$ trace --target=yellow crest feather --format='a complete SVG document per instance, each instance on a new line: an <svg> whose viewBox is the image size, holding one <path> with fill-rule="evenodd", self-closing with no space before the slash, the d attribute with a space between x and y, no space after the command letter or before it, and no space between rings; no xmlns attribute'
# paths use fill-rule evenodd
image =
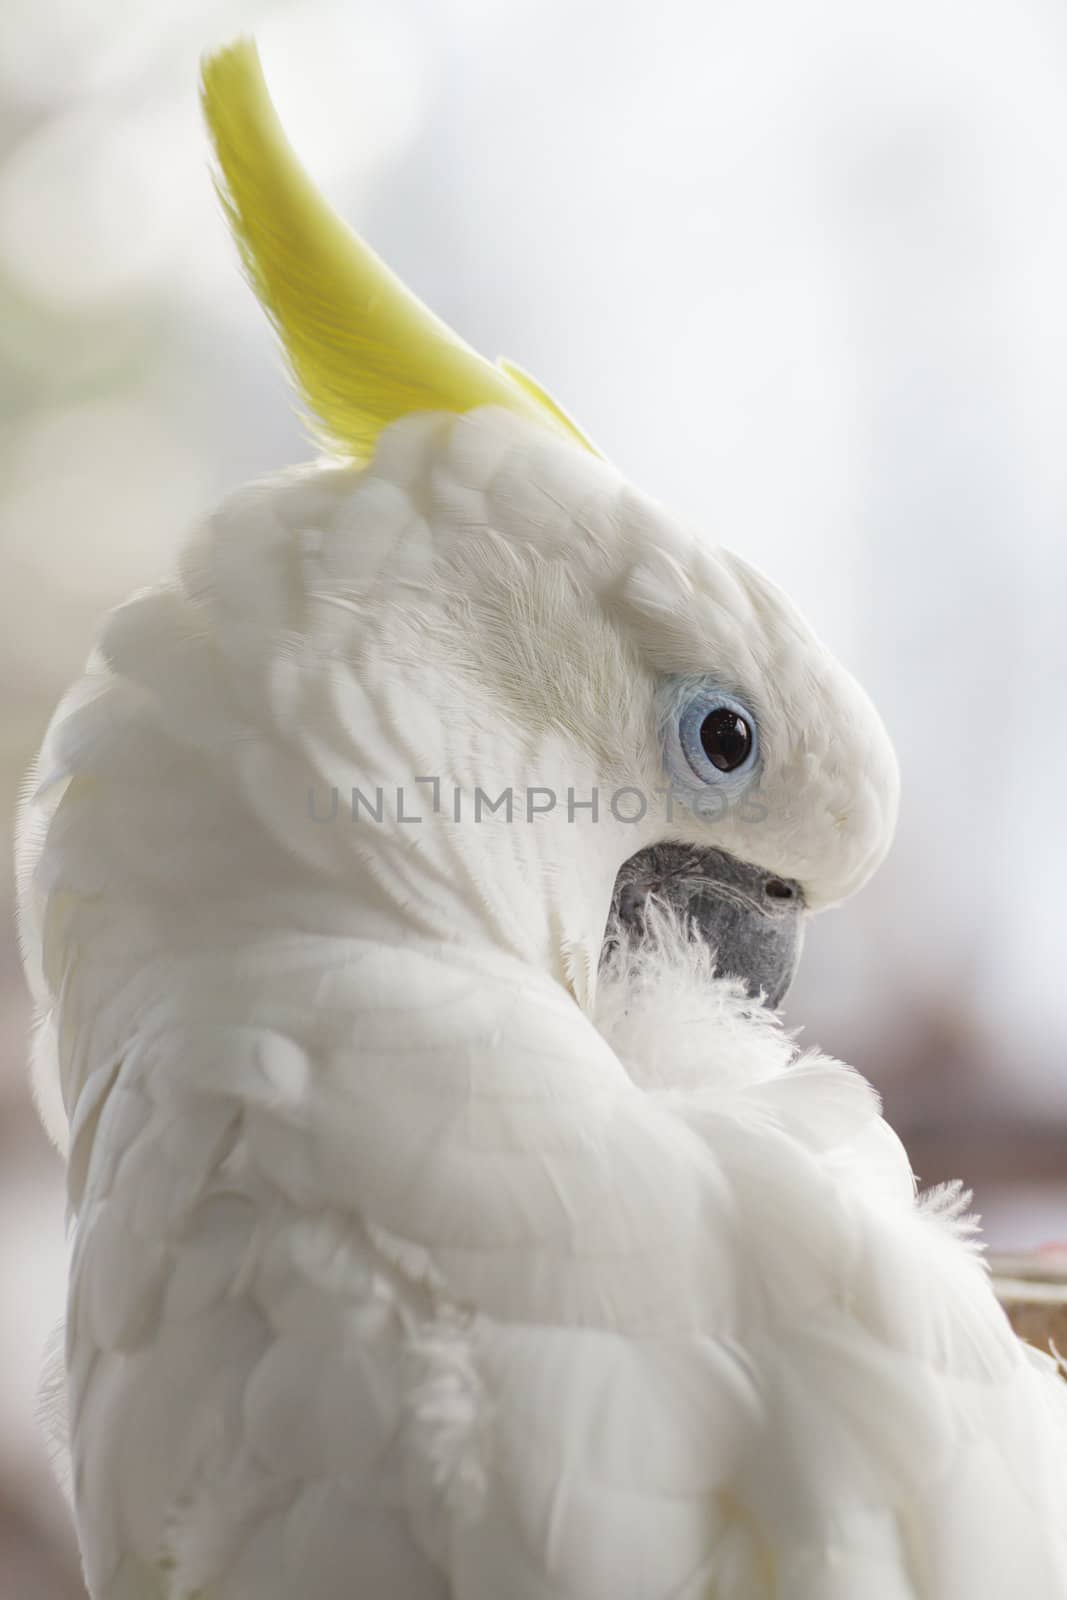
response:
<svg viewBox="0 0 1067 1600"><path fill-rule="evenodd" d="M509 363L492 364L467 345L419 301L324 201L293 154L270 100L254 42L241 40L204 60L202 68L202 104L218 162L217 186L250 281L277 332L299 388L320 426L315 430L325 445L354 460L368 459L383 428L403 415L426 410L464 411L494 403L532 417L592 451L594 447L534 380Z"/></svg>

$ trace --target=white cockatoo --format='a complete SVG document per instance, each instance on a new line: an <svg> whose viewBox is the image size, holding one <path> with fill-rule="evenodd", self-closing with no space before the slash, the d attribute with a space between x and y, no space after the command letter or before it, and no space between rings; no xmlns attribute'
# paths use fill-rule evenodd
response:
<svg viewBox="0 0 1067 1600"><path fill-rule="evenodd" d="M1018 1343L995 1301L956 1190L918 1201L910 1165L861 1077L818 1054L799 1055L770 1012L790 976L804 916L856 890L887 851L898 799L895 757L871 704L771 582L631 489L528 376L484 361L427 312L326 208L283 141L249 43L207 62L203 90L225 202L248 269L334 459L237 493L191 539L174 578L119 607L48 733L22 816L21 883L27 965L40 1009L36 1075L44 1116L68 1152L73 1244L63 1380L76 1522L93 1600L1001 1600L1067 1597L1067 1395L1052 1359Z"/></svg>

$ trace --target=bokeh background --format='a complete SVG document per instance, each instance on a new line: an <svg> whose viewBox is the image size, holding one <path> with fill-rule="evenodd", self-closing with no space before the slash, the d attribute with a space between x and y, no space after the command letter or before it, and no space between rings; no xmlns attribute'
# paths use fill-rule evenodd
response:
<svg viewBox="0 0 1067 1600"><path fill-rule="evenodd" d="M289 0L4 0L0 13L0 802L7 814L50 710L110 604L164 572L185 529L228 488L307 455L263 317L242 284L211 193L195 95L198 52L240 31L255 31L283 121L325 190L412 285L481 350L506 353L540 376L636 483L769 570L873 691L900 749L906 799L891 861L857 902L814 926L788 1020L874 1077L925 1181L958 1174L973 1185L994 1244L1020 1247L1067 1235L1067 981L1064 974L1067 627L1067 10L1055 0L656 0ZM61 1314L65 1246L61 1171L36 1127L24 1071L27 1012L9 918L0 964L0 1597L71 1600L83 1591L34 1416L39 1350Z"/></svg>

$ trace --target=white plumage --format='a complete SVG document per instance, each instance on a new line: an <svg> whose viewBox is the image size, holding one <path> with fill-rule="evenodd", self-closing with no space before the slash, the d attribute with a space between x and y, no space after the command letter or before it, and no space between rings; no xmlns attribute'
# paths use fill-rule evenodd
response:
<svg viewBox="0 0 1067 1600"><path fill-rule="evenodd" d="M886 849L897 797L893 755L871 707L776 591L736 557L701 545L594 459L525 419L488 409L394 423L367 470L320 468L238 494L193 540L177 579L116 611L85 677L56 714L23 819L23 928L41 1019L38 1078L42 1107L68 1152L75 1235L66 1352L76 1515L93 1600L877 1600L991 1600L1067 1596L1067 1397L1051 1360L1018 1344L996 1304L955 1191L917 1202L908 1160L859 1075L795 1045L668 917L597 972L612 883L624 859L663 835L711 842L801 881L814 905L853 888ZM620 822L608 813L456 820L416 778L438 777L442 793L664 783L653 699L659 674L724 673L762 708L764 818ZM384 788L383 822L352 821L348 796ZM395 819L396 785L421 812L419 824Z"/></svg>

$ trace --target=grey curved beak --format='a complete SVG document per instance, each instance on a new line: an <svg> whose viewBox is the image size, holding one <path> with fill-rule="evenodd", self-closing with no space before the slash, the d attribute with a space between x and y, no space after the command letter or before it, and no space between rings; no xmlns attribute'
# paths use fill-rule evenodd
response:
<svg viewBox="0 0 1067 1600"><path fill-rule="evenodd" d="M716 951L716 972L741 979L750 995L775 1010L781 1003L795 975L803 940L805 904L799 884L744 862L720 850L666 843L646 848L629 859L620 870L615 887L605 946L605 954L621 936L639 941L645 933L645 911L651 898L682 913L700 939Z"/></svg>

